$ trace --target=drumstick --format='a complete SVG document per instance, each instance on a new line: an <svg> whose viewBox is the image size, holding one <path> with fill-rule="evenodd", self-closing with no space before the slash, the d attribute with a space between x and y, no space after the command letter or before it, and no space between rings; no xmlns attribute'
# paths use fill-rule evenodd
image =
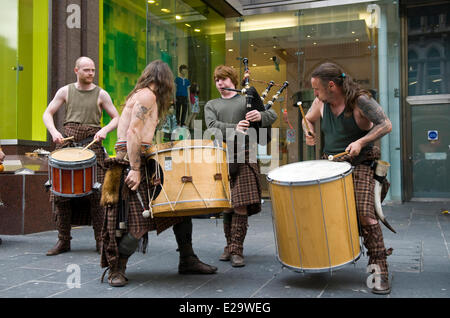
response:
<svg viewBox="0 0 450 318"><path fill-rule="evenodd" d="M300 101L296 103L298 104L296 105L298 105L302 115L303 119L305 123L306 128L309 136L312 136L312 134L309 128L309 126L306 120L305 115L303 109L301 105L302 105L302 102Z"/></svg>
<svg viewBox="0 0 450 318"><path fill-rule="evenodd" d="M344 152L336 154L337 155L330 155L328 156L328 160L332 161L332 160L348 154L350 153L348 151L344 151Z"/></svg>
<svg viewBox="0 0 450 318"><path fill-rule="evenodd" d="M83 151L86 150L88 148L96 142L98 141L95 139L85 147L81 150Z"/></svg>
<svg viewBox="0 0 450 318"><path fill-rule="evenodd" d="M68 137L61 139L62 142L67 141L75 138L73 137L75 136L70 136L72 137Z"/></svg>

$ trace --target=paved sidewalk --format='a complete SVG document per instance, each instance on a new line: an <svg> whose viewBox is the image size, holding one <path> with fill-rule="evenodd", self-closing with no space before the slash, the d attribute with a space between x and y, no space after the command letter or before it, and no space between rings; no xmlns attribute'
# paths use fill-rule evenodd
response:
<svg viewBox="0 0 450 318"><path fill-rule="evenodd" d="M100 278L103 272L99 265L99 256L96 252L92 227L77 227L72 230L72 252L50 257L44 254L56 243L57 232L53 231L17 236L0 235L3 242L0 246L0 298L216 298L240 298L248 300L254 298L449 298L450 294L450 215L441 212L450 208L450 202L387 204L383 209L392 226L398 231L396 235L383 226L386 248L393 247L394 251L388 260L393 277L391 294L386 296L373 295L365 284L367 256L362 256L356 263L330 273L297 273L283 267L276 258L270 201L265 201L262 212L249 218L250 225L244 247L246 266L242 268L232 268L228 262L222 262L217 259L223 250L224 242L222 219L194 219L194 249L202 261L219 267L216 275L181 275L177 274L178 254L173 233L171 228L157 237L153 232L149 236L148 254L135 253L130 259L127 271L130 284L121 288L111 288L106 281L100 284ZM76 269L80 270L80 288L76 288Z"/></svg>

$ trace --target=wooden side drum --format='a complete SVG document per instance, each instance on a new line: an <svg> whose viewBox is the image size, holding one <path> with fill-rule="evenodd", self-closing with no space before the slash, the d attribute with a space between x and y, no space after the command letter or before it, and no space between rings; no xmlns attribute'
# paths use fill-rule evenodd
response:
<svg viewBox="0 0 450 318"><path fill-rule="evenodd" d="M96 183L96 155L92 150L86 149L84 150L80 147L70 147L56 150L51 153L48 158L49 172L49 179L52 192L56 195L64 197L82 197L91 194L94 188L94 184Z"/></svg>
<svg viewBox="0 0 450 318"><path fill-rule="evenodd" d="M147 165L151 165L151 161L159 166L163 174L163 183L156 199L151 201L151 209L154 217L185 216L219 213L231 207L230 186L228 176L228 165L226 159L226 143L220 145L210 140L194 140L183 140L154 145L149 150L147 156Z"/></svg>
<svg viewBox="0 0 450 318"><path fill-rule="evenodd" d="M356 261L360 255L360 245L352 176L353 167L348 162L333 162L326 160L312 160L285 165L270 171L267 177L272 203L272 213L278 260L287 267L299 272L315 272L330 271Z"/></svg>

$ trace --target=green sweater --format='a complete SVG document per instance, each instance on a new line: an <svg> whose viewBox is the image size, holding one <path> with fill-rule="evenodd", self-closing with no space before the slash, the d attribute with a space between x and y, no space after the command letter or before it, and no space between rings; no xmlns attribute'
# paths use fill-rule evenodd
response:
<svg viewBox="0 0 450 318"><path fill-rule="evenodd" d="M216 128L221 131L224 139L225 140L227 128L235 130L236 126L240 121L245 119L245 115L247 111L246 102L246 98L241 95L237 94L228 99L222 98L218 98L207 102L204 109L207 128ZM274 110L271 109L261 112L261 127L269 127L274 123L277 118L277 114Z"/></svg>

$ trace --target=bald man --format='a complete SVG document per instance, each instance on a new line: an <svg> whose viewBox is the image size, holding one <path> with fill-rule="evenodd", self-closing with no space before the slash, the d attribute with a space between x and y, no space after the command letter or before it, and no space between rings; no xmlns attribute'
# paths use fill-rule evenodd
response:
<svg viewBox="0 0 450 318"><path fill-rule="evenodd" d="M52 137L57 149L72 146L83 147L95 140L96 141L89 149L95 152L97 161L97 182L102 184L105 172L104 161L107 154L101 143L110 132L117 128L119 118L119 114L108 93L94 83L95 71L95 63L89 57L81 57L76 60L74 70L77 81L59 89L43 114L43 121ZM56 255L70 250L71 230L71 225L93 225L97 252L100 252L101 234L104 212L100 204L100 193L94 192L87 196L76 198L68 198L51 194L50 198L54 205L54 211L58 235L58 240L55 246L47 252L48 256ZM54 123L54 114L65 104L66 110L62 132L58 131ZM111 117L111 121L105 126L101 128L101 119L103 110ZM63 138L75 136L72 140L64 141Z"/></svg>

